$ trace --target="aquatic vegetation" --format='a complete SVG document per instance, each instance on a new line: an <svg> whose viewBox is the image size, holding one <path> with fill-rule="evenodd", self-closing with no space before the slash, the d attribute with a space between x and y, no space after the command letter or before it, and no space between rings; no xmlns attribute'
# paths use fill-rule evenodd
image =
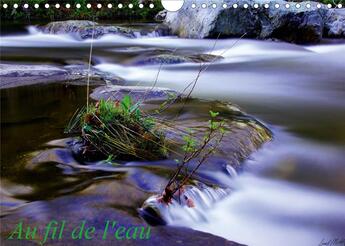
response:
<svg viewBox="0 0 345 246"><path fill-rule="evenodd" d="M98 152L103 154L108 160L113 159L131 159L154 160L162 159L167 156L167 152L165 144L165 135L156 122L154 118L145 115L140 109L138 103L133 104L130 96L126 94L121 101L109 101L101 100L94 104L90 104L88 108L84 108L76 113L72 118L66 129L66 133L79 133L87 147L84 154L88 152Z"/></svg>

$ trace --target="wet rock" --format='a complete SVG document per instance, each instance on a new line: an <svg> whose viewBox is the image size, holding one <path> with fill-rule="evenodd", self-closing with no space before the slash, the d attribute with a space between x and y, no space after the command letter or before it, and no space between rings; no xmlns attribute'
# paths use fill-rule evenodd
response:
<svg viewBox="0 0 345 246"><path fill-rule="evenodd" d="M288 42L297 43L317 43L321 41L323 34L323 17L324 13L323 10L315 9L309 9L311 10L305 8L297 11L292 8L291 7L292 11L287 11L282 8L276 9L271 3L271 7L262 13L261 14L262 17L260 21L262 30L259 37L264 39L269 38L277 38ZM282 5L285 3L281 3Z"/></svg>
<svg viewBox="0 0 345 246"><path fill-rule="evenodd" d="M254 1L250 0L241 0L236 3L241 6L246 3L250 6L246 9L240 8L204 8L191 9L192 0L187 0L182 9L177 12L168 12L165 21L173 33L186 38L215 38L219 36L224 37L240 37L245 34L245 38L269 39L274 38L295 43L317 43L322 39L325 24L324 21L326 14L331 12L324 6L318 10L315 3L308 9L303 3L299 9L295 8L275 8L275 2L282 6L288 2L279 0L269 2L269 7L265 9L262 5L258 8L254 8ZM331 17L327 25L329 30L332 29L331 33L339 33L344 22L342 18L338 17ZM226 2L230 7L234 2L227 0ZM296 3L290 3L291 6Z"/></svg>
<svg viewBox="0 0 345 246"><path fill-rule="evenodd" d="M67 71L61 68L56 67L49 65L27 65L5 64L0 64L0 76L4 78L11 77L27 77L42 76L63 75L67 75Z"/></svg>
<svg viewBox="0 0 345 246"><path fill-rule="evenodd" d="M94 85L96 84L95 81L97 78L100 79L108 84L118 85L124 83L124 79L113 74L108 73L106 72L102 72L91 67L90 72L90 83ZM82 83L80 84L85 84L85 81L86 83L89 72L89 70L88 65L82 64L75 64L71 65L64 66L64 67L70 74L74 76L83 78L84 80L80 82ZM76 83L75 81L74 84Z"/></svg>
<svg viewBox="0 0 345 246"><path fill-rule="evenodd" d="M345 38L345 11L343 10L335 10L331 12L328 12L327 16L325 18L325 22L324 35L325 37L336 38Z"/></svg>
<svg viewBox="0 0 345 246"><path fill-rule="evenodd" d="M118 86L114 85L112 86L106 85L108 86L102 86L95 89L90 96L92 99L97 100L103 99L106 100L121 100L125 95L130 94L134 102L141 101L163 101L168 99L172 96L176 97L179 93L173 90L165 88L158 88L135 86Z"/></svg>
<svg viewBox="0 0 345 246"><path fill-rule="evenodd" d="M218 61L223 59L223 57L222 56L207 54L194 54L196 55L192 55L186 56L194 62L197 63L205 63Z"/></svg>
<svg viewBox="0 0 345 246"><path fill-rule="evenodd" d="M69 146L73 155L74 158L81 163L89 162L93 161L104 160L108 158L96 149L91 147L84 142L84 140L75 140L69 142Z"/></svg>
<svg viewBox="0 0 345 246"><path fill-rule="evenodd" d="M118 34L127 37L131 37L129 38L135 37L135 33L128 28L116 26L100 25L98 23L90 21L72 20L64 21L52 22L46 25L38 28L44 33L57 34L70 34L74 36L79 39L86 39L93 38L97 39L107 34Z"/></svg>
<svg viewBox="0 0 345 246"><path fill-rule="evenodd" d="M38 84L46 84L59 82L72 83L79 83L86 84L86 72L79 67L59 67L51 65L33 65L11 64L0 64L0 89L31 85ZM90 83L94 85L97 84L104 84L104 81L99 74L95 74L94 70L90 78Z"/></svg>
<svg viewBox="0 0 345 246"><path fill-rule="evenodd" d="M169 26L168 26L164 24L160 24L156 26L154 30L154 31L157 35L158 36L170 36L172 35Z"/></svg>
<svg viewBox="0 0 345 246"><path fill-rule="evenodd" d="M34 201L30 202L11 213L4 215L1 220L1 245L18 245L19 240L7 240L8 235L15 229L17 224L22 221L24 226L37 227L38 231L37 236L35 240L26 240L23 244L33 245L37 245L42 239L45 226L52 220L56 220L60 226L63 219L66 222L62 238L58 240L47 239L46 245L73 245L77 244L84 245L118 245L119 241L114 235L115 231L109 228L106 238L102 239L107 221L116 221L116 228L120 226L127 228L135 226L147 228L149 225L144 222L138 215L137 208L146 198L148 194L136 188L112 178L112 182L108 182L100 180L87 188L73 194L67 195L46 200ZM166 245L199 245L201 241L205 245L222 245L237 246L241 245L227 240L220 237L186 228L181 227L163 226L151 227L149 239L141 240L131 240L124 238L120 241L122 245L162 245L162 241ZM83 221L86 221L86 226L91 226L95 227L94 234L90 240L76 240L71 238L71 231ZM19 243L23 243L22 239Z"/></svg>
<svg viewBox="0 0 345 246"><path fill-rule="evenodd" d="M139 59L137 57L136 61L132 62L131 65L161 65L159 64L166 65L177 64L191 62L193 61L187 57L175 55L165 54L161 54L159 55L151 56Z"/></svg>
<svg viewBox="0 0 345 246"><path fill-rule="evenodd" d="M130 64L133 65L167 65L185 63L199 63L214 62L222 59L222 57L208 54L185 55L165 54L158 54L160 55L156 55L140 58L136 58L136 60Z"/></svg>

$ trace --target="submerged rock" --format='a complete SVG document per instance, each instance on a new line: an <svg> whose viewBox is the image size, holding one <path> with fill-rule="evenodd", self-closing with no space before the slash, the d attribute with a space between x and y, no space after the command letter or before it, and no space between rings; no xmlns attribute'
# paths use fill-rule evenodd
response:
<svg viewBox="0 0 345 246"><path fill-rule="evenodd" d="M134 62L131 63L131 65L167 65L185 63L199 63L214 62L219 60L223 57L214 55L206 54L185 55L171 54L160 54L158 55L150 56L142 58L136 58Z"/></svg>
<svg viewBox="0 0 345 246"><path fill-rule="evenodd" d="M201 8L200 6L196 9L191 8L193 0L187 0L181 10L177 12L168 12L165 21L173 33L186 38L207 38L226 37L240 37L245 34L245 38L255 38L262 39L277 38L286 41L296 43L317 43L322 39L325 27L331 35L341 37L344 23L343 17L339 17L338 11L333 13L323 5L320 9L316 7L316 3L311 4L311 8L307 8L303 3L300 8L291 7L296 3L290 3L290 8L281 7L276 9L275 4L283 6L288 2L279 0L270 2L267 9L259 3L259 8L254 8L255 1L251 0L243 0L237 1L238 8L229 7L224 9L220 7L216 8ZM232 6L233 2L229 0L225 0L228 6ZM243 8L243 4L248 4L248 8ZM332 14L330 18L325 19L331 12Z"/></svg>
<svg viewBox="0 0 345 246"><path fill-rule="evenodd" d="M131 65L161 65L159 64L165 65L178 64L183 63L192 62L189 58L182 56L167 54L162 54L158 55L141 58L136 58L134 62L131 63Z"/></svg>

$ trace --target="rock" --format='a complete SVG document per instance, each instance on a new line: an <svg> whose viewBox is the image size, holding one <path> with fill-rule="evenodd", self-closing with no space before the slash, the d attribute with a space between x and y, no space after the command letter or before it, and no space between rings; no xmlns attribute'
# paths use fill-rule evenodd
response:
<svg viewBox="0 0 345 246"><path fill-rule="evenodd" d="M269 8L260 7L254 8L254 0L241 0L236 3L242 7L246 2L249 6L247 9L230 7L226 8L202 8L192 9L192 0L187 0L181 10L177 12L168 12L164 23L170 27L171 31L181 37L190 38L215 38L219 36L224 37L240 37L245 34L245 38L256 38L260 39L277 38L286 41L296 43L316 43L320 41L323 35L324 21L324 17L328 11L325 7L318 9L314 3L309 9L302 5L299 9L290 7L289 9L285 8L275 8L275 2L281 6L286 5L285 1L279 0L269 2ZM232 6L232 1L226 0L227 6Z"/></svg>
<svg viewBox="0 0 345 246"><path fill-rule="evenodd" d="M118 86L114 85L112 86L106 85L108 86L102 86L95 89L90 96L92 99L97 100L103 99L106 100L121 100L124 95L130 94L134 102L145 100L143 101L157 101L166 100L172 95L176 96L179 93L171 89L163 88L158 88L135 86Z"/></svg>
<svg viewBox="0 0 345 246"><path fill-rule="evenodd" d="M113 74L108 73L99 71L91 67L91 75L90 80L91 84L95 84L95 79L97 78L101 79L107 83L107 84L111 84L115 85L122 84L124 83L124 79ZM83 64L85 65L70 65L64 66L64 70L65 68L71 75L83 78L81 82L83 85L87 79L88 73L88 65ZM76 83L75 81L74 84Z"/></svg>
<svg viewBox="0 0 345 246"><path fill-rule="evenodd" d="M334 10L334 11L328 13L324 21L325 21L324 35L325 37L336 38L345 38L345 11L338 10Z"/></svg>
<svg viewBox="0 0 345 246"><path fill-rule="evenodd" d="M85 84L86 80L85 69L83 72L80 68L74 69L68 66L66 67L59 67L51 65L33 65L11 64L0 64L0 89L23 86L38 84L44 84L60 82L76 83L80 83ZM90 80L91 84L103 84L104 82L100 75L96 74L93 70Z"/></svg>
<svg viewBox="0 0 345 246"><path fill-rule="evenodd" d="M104 155L96 149L95 148L91 148L85 144L84 140L80 139L75 139L77 140L73 140L68 143L74 158L79 162L82 163L94 161L103 160L107 159L107 156Z"/></svg>
<svg viewBox="0 0 345 246"><path fill-rule="evenodd" d="M205 246L217 245L232 246L241 246L239 244L211 234L182 227L164 226L150 227L150 238L143 240L138 239L132 240L124 238L120 241L115 236L115 230L121 226L127 228L135 226L140 228L143 227L147 230L148 226L138 215L136 208L147 198L148 194L139 189L115 179L107 183L104 179L79 189L76 193L58 197L51 197L50 199L34 200L26 203L11 213L2 216L1 223L2 234L0 243L3 245L19 245L19 240L8 240L7 238L21 221L25 227L36 228L38 232L43 232L46 226L50 221L55 220L61 226L62 219L66 221L62 236L60 240L48 238L47 245L84 245L88 246L95 245L103 246L112 245L121 245L130 246L141 245L145 246L156 245L162 245L162 241L167 246L185 245L194 246L198 246L202 241ZM72 239L70 235L75 228L80 225L84 220L87 227L95 227L94 232L89 240L78 240ZM114 222L115 227L109 228L105 238L103 238L105 227L107 221ZM35 240L26 240L24 245L36 245L43 240L36 237Z"/></svg>
<svg viewBox="0 0 345 246"><path fill-rule="evenodd" d="M317 9L313 9L309 10L305 9L300 11L292 11L280 10L283 8L276 9L272 6L264 15L268 16L268 21L261 22L262 29L260 34L260 38L277 38L288 42L297 43L317 43L321 41L323 34L323 30L324 26L323 21L323 15L322 10Z"/></svg>
<svg viewBox="0 0 345 246"><path fill-rule="evenodd" d="M129 38L136 38L144 36L152 37L159 36L165 36L171 33L167 26L162 24L158 25L153 25L151 29L144 29L133 26L129 27L109 25L102 25L95 22L90 21L70 20L66 21L51 22L44 26L40 26L36 28L44 33L55 34L67 34L71 35L77 39L81 40L88 39L92 38L92 36L96 39L100 38L105 35L110 34L115 34L123 36Z"/></svg>
<svg viewBox="0 0 345 246"><path fill-rule="evenodd" d="M161 65L178 64L182 63L193 62L189 58L182 56L167 54L158 54L160 55L156 55L142 58L136 58L134 62L131 63L131 65L158 65L163 64Z"/></svg>
<svg viewBox="0 0 345 246"><path fill-rule="evenodd" d="M135 33L128 28L116 26L99 25L98 23L90 21L72 20L62 21L48 23L48 24L39 28L43 33L58 34L70 34L74 35L77 39L88 39L93 37L97 39L107 34L118 34L123 36L132 38L135 37Z"/></svg>
<svg viewBox="0 0 345 246"><path fill-rule="evenodd" d="M0 75L2 78L13 77L27 77L42 76L63 75L67 75L67 71L64 69L56 67L49 65L27 65L5 64L0 64Z"/></svg>
<svg viewBox="0 0 345 246"><path fill-rule="evenodd" d="M172 64L189 63L201 63L218 61L219 60L223 57L207 54L186 55L168 54L158 54L160 55L155 55L142 58L137 58L130 64L133 65L168 65Z"/></svg>
<svg viewBox="0 0 345 246"><path fill-rule="evenodd" d="M155 19L155 21L159 22L163 22L165 19L167 14L167 10L163 10L159 12L158 12L154 19Z"/></svg>
<svg viewBox="0 0 345 246"><path fill-rule="evenodd" d="M196 55L192 55L186 56L192 61L196 63L205 63L218 61L224 58L222 56L207 54L194 54Z"/></svg>

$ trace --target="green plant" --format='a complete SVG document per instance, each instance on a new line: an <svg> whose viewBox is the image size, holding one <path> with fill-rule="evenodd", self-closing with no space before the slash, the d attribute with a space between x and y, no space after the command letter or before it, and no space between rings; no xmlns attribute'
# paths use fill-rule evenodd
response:
<svg viewBox="0 0 345 246"><path fill-rule="evenodd" d="M165 136L158 126L155 120L151 117L144 115L140 109L138 103L133 104L130 96L126 94L121 101L109 101L101 100L95 104L90 104L88 109L84 108L76 113L72 118L66 129L66 133L79 133L87 147L85 153L92 151L96 151L111 159L129 159L156 160L165 158L167 155L167 151L165 143Z"/></svg>
<svg viewBox="0 0 345 246"><path fill-rule="evenodd" d="M210 111L211 118L209 121L208 129L205 133L203 138L200 143L194 136L192 130L189 130L189 133L183 137L184 143L185 142L182 148L184 152L184 157L182 161L177 160L178 167L169 180L159 200L165 203L169 204L172 200L177 192L181 193L183 191L183 187L189 182L195 173L200 167L216 150L222 141L223 138L226 131L225 128L225 124L224 120L217 120L219 113L217 112ZM195 159L197 162L196 166L190 171L188 171L187 164ZM187 205L192 206L193 202L187 199Z"/></svg>

